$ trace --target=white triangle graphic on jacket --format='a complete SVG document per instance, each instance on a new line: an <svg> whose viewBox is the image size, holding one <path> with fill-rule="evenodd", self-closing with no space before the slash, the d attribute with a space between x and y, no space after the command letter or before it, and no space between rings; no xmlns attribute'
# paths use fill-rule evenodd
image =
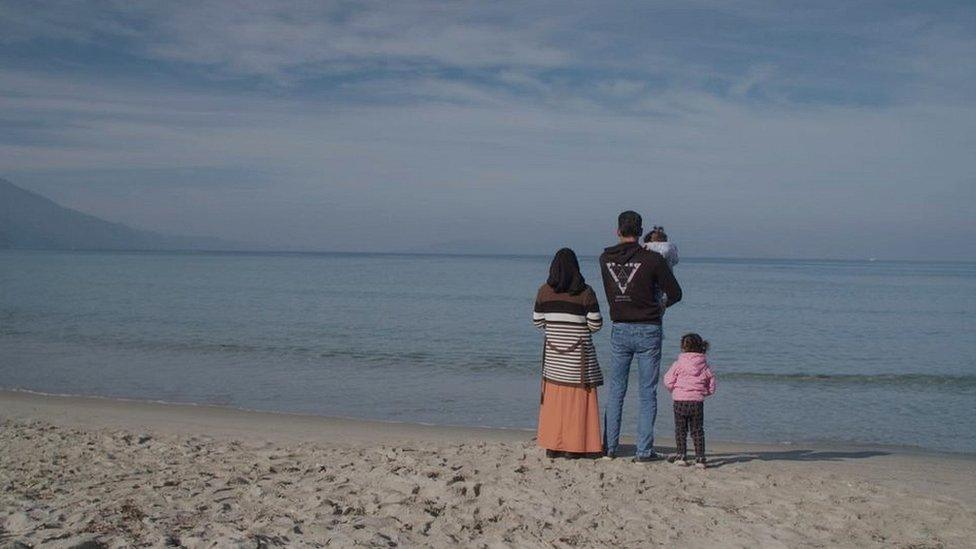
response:
<svg viewBox="0 0 976 549"><path fill-rule="evenodd" d="M642 263L629 263L623 264L607 263L606 265L611 276L619 288L621 293L626 293L627 287L633 279L637 271Z"/></svg>

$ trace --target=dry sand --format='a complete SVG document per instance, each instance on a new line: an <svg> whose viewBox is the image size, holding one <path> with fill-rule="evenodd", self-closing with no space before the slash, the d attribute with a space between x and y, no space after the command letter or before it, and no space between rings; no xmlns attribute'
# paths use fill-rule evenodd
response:
<svg viewBox="0 0 976 549"><path fill-rule="evenodd" d="M570 546L789 547L976 547L976 461L972 456L929 454L904 450L713 444L713 467L703 472L662 463L636 464L628 460L547 460L527 432L420 426L241 411L221 408L0 392L0 546L101 547L184 545L190 547L365 545L524 547Z"/></svg>

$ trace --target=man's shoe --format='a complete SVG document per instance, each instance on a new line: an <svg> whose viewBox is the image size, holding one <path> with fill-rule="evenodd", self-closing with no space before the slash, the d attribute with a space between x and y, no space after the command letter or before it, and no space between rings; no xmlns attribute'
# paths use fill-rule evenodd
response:
<svg viewBox="0 0 976 549"><path fill-rule="evenodd" d="M604 452L602 457L601 458L601 459L606 460L612 460L616 459L616 453L614 452Z"/></svg>
<svg viewBox="0 0 976 549"><path fill-rule="evenodd" d="M646 456L636 456L633 458L633 462L638 463L643 463L657 461L661 459L661 458L657 453L653 452Z"/></svg>

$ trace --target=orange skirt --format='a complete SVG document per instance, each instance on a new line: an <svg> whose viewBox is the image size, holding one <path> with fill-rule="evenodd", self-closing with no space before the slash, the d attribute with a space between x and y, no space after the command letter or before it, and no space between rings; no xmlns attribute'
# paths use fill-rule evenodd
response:
<svg viewBox="0 0 976 549"><path fill-rule="evenodd" d="M544 380L543 385L537 436L538 445L544 449L578 453L601 453L602 449L597 391L595 387L587 388L558 384Z"/></svg>

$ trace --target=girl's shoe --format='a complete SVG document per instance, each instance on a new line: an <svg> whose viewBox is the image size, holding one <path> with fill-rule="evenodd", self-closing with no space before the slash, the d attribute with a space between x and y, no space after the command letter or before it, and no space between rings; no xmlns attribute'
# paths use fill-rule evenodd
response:
<svg viewBox="0 0 976 549"><path fill-rule="evenodd" d="M699 469L706 469L707 467L707 463L705 458L701 457L696 459L695 467Z"/></svg>
<svg viewBox="0 0 976 549"><path fill-rule="evenodd" d="M686 456L678 454L672 454L667 457L667 461L670 463L681 466L686 466L687 464L686 460Z"/></svg>

